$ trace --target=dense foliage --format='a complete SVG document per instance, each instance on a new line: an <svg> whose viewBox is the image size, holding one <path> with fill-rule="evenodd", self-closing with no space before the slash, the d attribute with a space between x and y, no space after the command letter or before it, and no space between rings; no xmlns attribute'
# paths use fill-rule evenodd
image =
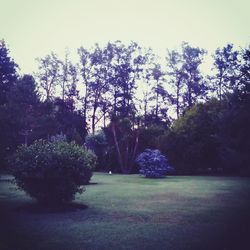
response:
<svg viewBox="0 0 250 250"><path fill-rule="evenodd" d="M219 113L221 104L215 100L211 100L210 102L203 104L198 104L186 112L184 116L175 121L169 132L161 138L161 147L164 153L168 155L171 162L177 169L181 173L193 173L199 169L205 169L210 168L215 169L221 167L221 159L219 151L218 132L219 120L220 113Z"/></svg>
<svg viewBox="0 0 250 250"><path fill-rule="evenodd" d="M6 46L5 42L2 40L0 40L0 91L0 105L5 104L6 104L7 100L7 96L10 89L17 79L17 74L16 69L17 71L17 65L9 55L9 51Z"/></svg>
<svg viewBox="0 0 250 250"><path fill-rule="evenodd" d="M168 155L170 161L176 168L179 173L207 173L207 171L214 173L250 173L249 165L250 161L249 154L250 147L249 140L250 136L249 132L250 122L249 107L250 99L242 96L228 95L227 99L219 100L213 99L203 104L197 104L185 113L185 115L174 122L172 128L161 139L161 146L163 153Z"/></svg>
<svg viewBox="0 0 250 250"><path fill-rule="evenodd" d="M158 178L166 176L168 173L173 172L174 169L169 165L167 160L165 156L161 154L159 150L146 149L144 152L139 155L136 159L136 163L139 165L141 174L148 178Z"/></svg>
<svg viewBox="0 0 250 250"><path fill-rule="evenodd" d="M123 118L114 117L111 121L108 127L104 128L103 130L105 134L107 141L107 153L106 155L107 159L107 163L113 171L117 171L122 173L127 174L134 172L134 168L135 166L134 161L136 157L138 151L139 141L139 130L134 127L133 120L127 117Z"/></svg>
<svg viewBox="0 0 250 250"><path fill-rule="evenodd" d="M48 143L42 140L40 140L29 146L20 146L17 151L11 159L11 169L18 187L24 190L25 192L39 201L49 203L57 203L70 201L74 199L75 193L84 191L82 185L83 185L88 183L92 175L92 171L94 170L96 158L92 153L88 152L81 147L76 145L75 143L67 143L62 141L50 142Z"/></svg>
<svg viewBox="0 0 250 250"><path fill-rule="evenodd" d="M101 130L101 132L94 134L90 134L86 136L85 143L87 148L94 152L97 157L98 161L97 160L97 165L96 169L99 170L106 170L102 168L104 168L106 163L105 161L107 152L107 140L105 135Z"/></svg>

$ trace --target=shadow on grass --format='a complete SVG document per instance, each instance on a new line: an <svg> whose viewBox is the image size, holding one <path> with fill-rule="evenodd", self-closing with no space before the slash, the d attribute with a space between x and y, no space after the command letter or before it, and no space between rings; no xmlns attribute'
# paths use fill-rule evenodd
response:
<svg viewBox="0 0 250 250"><path fill-rule="evenodd" d="M20 212L25 212L38 214L49 213L60 213L75 212L80 210L84 210L88 208L88 206L84 204L74 202L70 203L60 204L46 205L48 204L42 204L38 202L33 202L35 203L31 203L23 205L17 208L17 211Z"/></svg>

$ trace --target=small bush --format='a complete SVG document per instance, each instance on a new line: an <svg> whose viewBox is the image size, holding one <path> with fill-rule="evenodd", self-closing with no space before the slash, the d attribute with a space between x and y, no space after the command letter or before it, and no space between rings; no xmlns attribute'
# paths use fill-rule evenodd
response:
<svg viewBox="0 0 250 250"><path fill-rule="evenodd" d="M21 146L11 159L11 168L17 184L19 188L23 189L26 193L35 198L39 201L47 203L58 203L67 202L73 200L76 192L82 192L83 188L82 185L87 184L92 176L92 172L95 166L96 156L74 143L68 143L63 141L47 142L40 140L29 146Z"/></svg>
<svg viewBox="0 0 250 250"><path fill-rule="evenodd" d="M173 171L173 168L169 166L166 157L161 154L159 150L146 149L146 150L137 157L136 162L139 165L141 174L148 178L158 178L166 176L169 173Z"/></svg>

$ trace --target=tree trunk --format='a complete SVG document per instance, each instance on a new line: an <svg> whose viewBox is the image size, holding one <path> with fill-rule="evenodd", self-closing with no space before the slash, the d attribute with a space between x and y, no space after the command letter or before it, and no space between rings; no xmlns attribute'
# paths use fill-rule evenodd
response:
<svg viewBox="0 0 250 250"><path fill-rule="evenodd" d="M222 98L222 78L220 78L219 83L219 99L221 102Z"/></svg>
<svg viewBox="0 0 250 250"><path fill-rule="evenodd" d="M112 120L111 125L112 131L115 144L116 150L118 155L118 159L121 171L124 172L124 168L123 161L119 146L117 138L116 131L115 122L113 121Z"/></svg>
<svg viewBox="0 0 250 250"><path fill-rule="evenodd" d="M135 140L134 147L132 153L132 154L129 165L129 173L131 172L132 168L136 155L139 141L139 134L137 129Z"/></svg>
<svg viewBox="0 0 250 250"><path fill-rule="evenodd" d="M179 102L180 94L180 80L178 80L177 86L176 101L176 105L177 119L179 118L180 114L180 106Z"/></svg>
<svg viewBox="0 0 250 250"><path fill-rule="evenodd" d="M114 98L114 114L116 117L117 109L117 92L115 89Z"/></svg>
<svg viewBox="0 0 250 250"><path fill-rule="evenodd" d="M95 103L93 108L92 121L92 132L94 135L95 131L95 127L96 123L95 124L96 113L97 107L97 103Z"/></svg>
<svg viewBox="0 0 250 250"><path fill-rule="evenodd" d="M191 84L189 81L188 86L188 106L189 108L192 107L192 93Z"/></svg>
<svg viewBox="0 0 250 250"><path fill-rule="evenodd" d="M158 120L158 116L159 104L159 94L157 91L156 98L156 110L155 114L156 120Z"/></svg>
<svg viewBox="0 0 250 250"><path fill-rule="evenodd" d="M87 110L88 96L87 96L88 94L87 85L85 84L86 91L85 92L84 103L83 110L84 108L83 112L84 126L87 127Z"/></svg>
<svg viewBox="0 0 250 250"><path fill-rule="evenodd" d="M104 111L104 115L103 118L104 116L103 120L104 118L103 122L104 129L106 126L106 111Z"/></svg>
<svg viewBox="0 0 250 250"><path fill-rule="evenodd" d="M123 173L128 174L129 172L129 143L127 140L125 154L124 160L125 158L124 163L124 168Z"/></svg>
<svg viewBox="0 0 250 250"><path fill-rule="evenodd" d="M63 79L62 88L62 99L64 102L65 98L65 82Z"/></svg>
<svg viewBox="0 0 250 250"><path fill-rule="evenodd" d="M147 95L148 97L147 92L144 97L144 126L146 126L147 112L148 101L147 97Z"/></svg>

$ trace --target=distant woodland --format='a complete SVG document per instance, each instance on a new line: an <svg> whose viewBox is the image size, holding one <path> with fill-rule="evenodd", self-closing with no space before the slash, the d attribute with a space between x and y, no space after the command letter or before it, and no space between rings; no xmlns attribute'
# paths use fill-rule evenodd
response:
<svg viewBox="0 0 250 250"><path fill-rule="evenodd" d="M80 47L77 51L79 61L73 62L68 51L62 58L53 52L41 58L36 59L37 71L32 75L19 75L18 66L9 54L9 49L2 39L0 46L0 153L1 169L8 169L8 159L21 143L28 145L39 139L50 140L58 139L75 142L97 154L98 162L97 170L124 173L138 173L138 168L134 161L137 155L147 149L159 149L167 158L169 162L176 170L176 174L236 174L249 175L250 171L250 47L237 50L231 43L215 50L212 57L213 65L210 71L206 74L201 70L207 50L183 42L178 50L167 50L164 60L160 60L151 49L143 48L135 42L126 45L119 41L107 43L103 48L96 43L90 50Z"/></svg>

